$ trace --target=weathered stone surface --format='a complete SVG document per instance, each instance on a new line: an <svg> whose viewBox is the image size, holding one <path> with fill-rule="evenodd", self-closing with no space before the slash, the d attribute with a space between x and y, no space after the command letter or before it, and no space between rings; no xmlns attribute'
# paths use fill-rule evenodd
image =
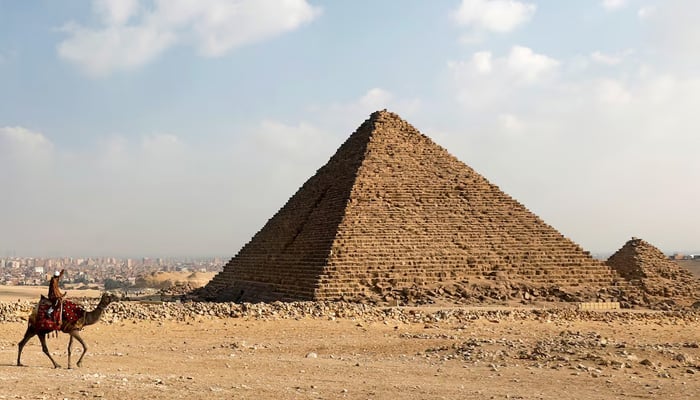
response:
<svg viewBox="0 0 700 400"><path fill-rule="evenodd" d="M639 238L632 238L606 261L606 264L616 270L622 277L641 290L646 297L645 303L655 303L659 306L672 306L677 302L683 305L691 305L700 298L700 280L689 271L685 269L672 260L668 259L658 248Z"/></svg>
<svg viewBox="0 0 700 400"><path fill-rule="evenodd" d="M502 300L518 298L528 301L539 292L567 300L599 300L601 291L613 301L623 283L611 268L594 259L578 245L544 222L525 207L393 113L380 111L374 113L352 134L331 159L310 178L199 294L203 298L216 301L344 300L390 304L399 301L410 304L443 297L479 300L485 297Z"/></svg>

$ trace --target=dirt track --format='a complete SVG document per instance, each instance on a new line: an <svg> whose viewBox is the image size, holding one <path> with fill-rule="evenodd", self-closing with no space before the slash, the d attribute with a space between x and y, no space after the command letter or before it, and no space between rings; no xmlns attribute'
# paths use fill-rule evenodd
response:
<svg viewBox="0 0 700 400"><path fill-rule="evenodd" d="M360 318L216 318L202 317L183 322L168 321L124 320L114 323L102 322L86 328L82 335L90 347L81 368L55 370L41 350L36 338L25 347L22 361L28 367L16 367L16 344L25 330L24 322L0 323L0 398L52 399L103 398L179 398L196 399L215 398L410 399L457 398L592 399L629 398L697 399L700 394L699 342L700 320L697 313L679 317L676 313L620 314L614 318L521 318L517 315L489 318L482 313L466 319L438 318L429 323L405 322L390 318L364 321ZM65 368L67 334L47 341L55 357Z"/></svg>

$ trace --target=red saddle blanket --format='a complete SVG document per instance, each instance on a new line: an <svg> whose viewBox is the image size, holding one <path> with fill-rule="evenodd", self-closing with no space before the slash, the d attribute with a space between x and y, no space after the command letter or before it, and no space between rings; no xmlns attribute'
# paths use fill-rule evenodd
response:
<svg viewBox="0 0 700 400"><path fill-rule="evenodd" d="M85 310L78 305L65 299L63 302L55 306L49 302L40 302L37 308L36 320L35 325L39 330L48 331L60 330L64 332L68 332L75 329L81 329L84 323L83 318L85 314Z"/></svg>

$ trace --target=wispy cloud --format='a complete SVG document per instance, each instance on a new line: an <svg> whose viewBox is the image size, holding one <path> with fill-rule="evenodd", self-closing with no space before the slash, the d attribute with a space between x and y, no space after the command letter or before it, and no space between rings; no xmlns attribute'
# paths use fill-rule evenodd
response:
<svg viewBox="0 0 700 400"><path fill-rule="evenodd" d="M95 0L93 3L93 11L101 17L105 24L110 25L122 25L128 22L130 18L138 14L141 8L140 0Z"/></svg>
<svg viewBox="0 0 700 400"><path fill-rule="evenodd" d="M49 139L41 133L19 126L12 127L0 127L0 159L12 159L29 163L41 161L51 156L53 149L53 145Z"/></svg>
<svg viewBox="0 0 700 400"><path fill-rule="evenodd" d="M644 21L647 20L652 17L656 12L656 7L654 6L644 6L640 8L639 9L637 13L637 14L640 20Z"/></svg>
<svg viewBox="0 0 700 400"><path fill-rule="evenodd" d="M623 59L623 56L615 55L605 54L599 51L591 52L590 59L596 63L613 66L621 63Z"/></svg>
<svg viewBox="0 0 700 400"><path fill-rule="evenodd" d="M603 0L602 2L602 6L607 10L614 11L612 10L617 10L626 7L628 4L628 0Z"/></svg>
<svg viewBox="0 0 700 400"><path fill-rule="evenodd" d="M94 0L93 10L100 19L102 26L95 28L87 27L74 22L67 23L61 30L69 36L57 46L59 57L75 64L92 77L107 76L115 71L135 69L152 61L169 48L178 45L193 45L204 57L220 57L239 47L264 40L294 30L318 17L322 11L303 0L292 0L281 2L269 0L155 0L152 8L147 8L138 0L119 1L115 0Z"/></svg>
<svg viewBox="0 0 700 400"><path fill-rule="evenodd" d="M663 246L668 238L667 226L673 221L674 227L692 237L693 223L688 220L687 212L693 201L700 201L700 191L691 184L700 173L700 166L693 154L700 145L700 137L691 128L700 125L700 118L693 105L700 103L700 80L696 77L652 67L642 59L625 59L625 68L589 69L584 75L568 67L571 61L558 61L531 51L519 50L500 58L487 51L476 53L468 60L450 64L455 96L462 108L464 123L474 129L468 132L446 132L444 142L447 148L500 185L560 229L574 227L580 233L574 238L588 248L603 249L632 235L647 237ZM601 234L588 219L591 215L598 215L601 221L617 221ZM617 58L599 53L590 57L613 66L619 66L626 51ZM648 217L649 210L662 210L663 218ZM587 217L579 217L572 209L586 210ZM513 165L528 165L526 170L514 169ZM693 247L692 240L684 240L684 245Z"/></svg>
<svg viewBox="0 0 700 400"><path fill-rule="evenodd" d="M458 8L452 12L451 17L460 25L470 30L462 37L462 41L469 42L477 42L483 39L484 33L507 33L512 31L529 21L536 11L536 4L528 3L512 0L462 0Z"/></svg>
<svg viewBox="0 0 700 400"><path fill-rule="evenodd" d="M454 78L458 89L460 102L472 108L488 107L505 100L521 89L535 85L553 78L559 69L560 61L543 54L535 53L532 49L521 46L513 46L506 57L494 57L490 51L482 51L474 53L470 59L461 61L453 61L448 63L448 67Z"/></svg>

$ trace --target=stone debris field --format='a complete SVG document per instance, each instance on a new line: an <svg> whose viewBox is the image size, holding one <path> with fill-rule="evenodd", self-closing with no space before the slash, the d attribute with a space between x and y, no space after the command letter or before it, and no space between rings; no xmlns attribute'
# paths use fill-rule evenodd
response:
<svg viewBox="0 0 700 400"><path fill-rule="evenodd" d="M561 304L539 307L384 307L338 302L248 303L144 303L128 300L111 304L97 325L86 328L82 335L90 347L81 368L54 370L35 338L26 346L22 360L28 367L14 367L18 341L23 334L31 301L0 302L0 373L1 398L153 398L317 398L387 399L470 398L576 399L642 398L695 399L700 391L700 313L694 309L679 311L623 310L613 311L583 311ZM65 366L67 335L47 340L57 361ZM96 299L83 300L87 308L94 306Z"/></svg>

